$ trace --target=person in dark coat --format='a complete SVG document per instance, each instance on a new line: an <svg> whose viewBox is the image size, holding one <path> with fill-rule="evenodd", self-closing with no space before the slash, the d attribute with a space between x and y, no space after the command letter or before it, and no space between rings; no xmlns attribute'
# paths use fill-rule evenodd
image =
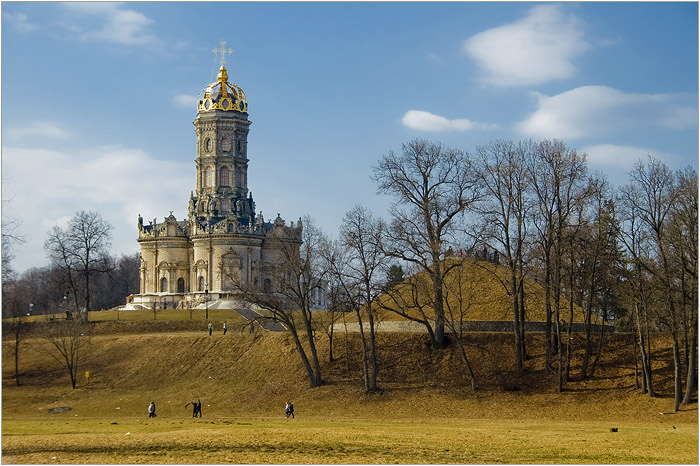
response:
<svg viewBox="0 0 700 466"><path fill-rule="evenodd" d="M154 402L151 402L148 408L149 418L158 416L156 414L156 407Z"/></svg>
<svg viewBox="0 0 700 466"><path fill-rule="evenodd" d="M201 401L198 399L197 401L193 401L186 404L185 408L191 404L193 405L193 413L192 417L197 417L198 413L200 418L201 416L202 418L201 405Z"/></svg>

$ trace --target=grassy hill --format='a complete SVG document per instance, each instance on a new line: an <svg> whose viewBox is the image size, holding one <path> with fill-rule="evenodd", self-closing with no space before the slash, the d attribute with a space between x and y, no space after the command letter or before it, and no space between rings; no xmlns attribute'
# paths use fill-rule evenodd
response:
<svg viewBox="0 0 700 466"><path fill-rule="evenodd" d="M374 416L382 413L403 416L416 412L415 405L427 416L501 416L502 410L492 411L492 403L498 403L534 415L558 412L570 416L589 415L591 408L606 416L642 417L670 409L672 367L665 340L656 338L655 362L657 389L662 397L653 401L635 393L631 335L611 335L595 380L570 382L564 394L556 394L556 377L544 374L541 335L533 334L528 339L527 373L520 381L513 378L512 336L505 334L476 333L468 336L467 348L481 390L472 393L461 361L455 350L431 351L426 344L426 336L418 334L378 334L381 395L365 395L362 389L359 341L356 335L349 335L349 361L345 359L345 335L336 333L334 343L335 362L328 362L328 337L321 337L319 345L326 385L310 390L291 338L285 333L257 333L252 335L236 327L225 336L219 331L211 337L204 331L172 330L172 324L165 322L149 323L152 333L120 333L116 327L130 323L94 323L97 330L91 340L79 373L90 370L92 382L88 385L80 378L78 390L71 390L67 376L46 351L46 343L36 336L23 343L20 361L22 387L15 387L12 377L14 368L12 346L6 339L3 343L3 417L41 415L53 407L68 404L77 415L141 415L150 400L156 400L164 415L183 415L185 403L196 397L204 400L205 414L213 416L273 416L278 415L286 400L293 399L300 410L308 415ZM580 359L581 337L576 335L572 375L577 378ZM581 412L561 409L570 403L581 404Z"/></svg>
<svg viewBox="0 0 700 466"><path fill-rule="evenodd" d="M346 360L345 335L336 333L334 345L335 362L328 361L328 338L321 336L319 346L325 385L310 389L291 339L286 333L248 333L247 327L230 325L228 334L207 335L202 321L96 322L79 373L89 369L92 381L79 380L78 388L72 391L67 375L46 351L46 344L36 332L23 343L20 364L22 387L14 385L12 344L3 339L2 372L3 463L369 463L521 463L697 463L697 403L683 407L680 413L672 413L672 363L665 338L655 339L654 366L658 399L641 395L635 390L630 335L612 335L595 380L567 383L565 393L556 393L556 377L544 375L541 335L530 334L526 376L516 382L512 377L512 338L509 334L470 333L467 348L481 389L472 393L458 355L451 349L430 351L424 334L378 334L381 393L369 395L362 390L358 335L348 335L349 356ZM196 398L202 399L204 419L194 421L184 404ZM284 402L294 401L297 417L292 423L283 418ZM158 418L150 421L145 414L149 401L156 401ZM71 407L71 411L52 414L52 408ZM610 427L620 427L621 436L609 433ZM581 354L575 353L574 376Z"/></svg>
<svg viewBox="0 0 700 466"><path fill-rule="evenodd" d="M466 257L447 260L448 265L458 265L448 274L445 284L447 291L445 300L453 310L455 316L459 315L460 299L464 310L464 320L475 321L513 321L512 300L506 287L509 280L509 268L492 262ZM524 282L526 321L542 322L546 321L545 300L545 292L542 286L533 280L526 278ZM430 302L431 285L428 275L424 270L410 277L396 287L396 291L405 301L410 302L412 290L418 290L420 302ZM384 310L380 312L380 320L400 320L404 318L393 312ZM584 311L578 305L574 305L574 322L584 322ZM562 317L568 321L569 311L569 300L561 299ZM381 301L385 307L395 308L396 304L385 295ZM599 323L599 319L594 319L594 323ZM432 311L428 308L428 315Z"/></svg>

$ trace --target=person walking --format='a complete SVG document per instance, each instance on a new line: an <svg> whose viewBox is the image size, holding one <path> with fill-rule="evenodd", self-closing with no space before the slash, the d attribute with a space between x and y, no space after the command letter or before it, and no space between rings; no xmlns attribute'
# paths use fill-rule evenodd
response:
<svg viewBox="0 0 700 466"><path fill-rule="evenodd" d="M290 417L294 418L294 408L293 403L289 402L289 416L287 417L292 416Z"/></svg>
<svg viewBox="0 0 700 466"><path fill-rule="evenodd" d="M225 321L223 324L223 334L225 335L227 332L227 324Z"/></svg>
<svg viewBox="0 0 700 466"><path fill-rule="evenodd" d="M148 408L149 418L156 417L156 407L154 402L151 402Z"/></svg>
<svg viewBox="0 0 700 466"><path fill-rule="evenodd" d="M212 335L213 327L212 323L210 321L208 324L208 329L210 337Z"/></svg>

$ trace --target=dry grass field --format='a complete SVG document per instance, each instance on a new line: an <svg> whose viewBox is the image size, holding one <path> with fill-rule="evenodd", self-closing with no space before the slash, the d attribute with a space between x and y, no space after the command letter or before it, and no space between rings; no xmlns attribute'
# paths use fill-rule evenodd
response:
<svg viewBox="0 0 700 466"><path fill-rule="evenodd" d="M2 355L2 459L4 463L561 463L698 463L698 414L696 402L672 413L672 365L667 343L659 336L654 353L658 398L641 395L635 390L630 336L613 334L594 380L568 382L564 393L556 393L556 377L544 375L541 335L530 335L526 376L517 381L512 378L512 336L505 334L474 333L469 335L467 347L481 389L472 393L460 358L453 349L431 352L421 334L379 334L380 394L366 395L362 388L358 338L349 335L350 361L345 359L345 335L335 334L333 363L328 361L328 337L319 338L325 385L310 389L291 339L287 334L249 333L243 325L231 325L235 318L222 311L210 317L229 321L229 333L222 336L220 328L209 338L203 322L190 319L146 321L111 320L91 324L92 334L80 370L92 373L89 385L82 378L72 391L67 375L47 353L37 328L23 344L20 359L20 388L14 384L12 342L5 336ZM204 418L194 420L185 404L198 397L202 400ZM294 401L297 419L285 419L282 411L287 400ZM150 420L145 412L149 401L156 401L158 417ZM576 378L580 352L575 352L572 377ZM71 409L60 414L50 411L63 406ZM578 335L573 346L582 347Z"/></svg>

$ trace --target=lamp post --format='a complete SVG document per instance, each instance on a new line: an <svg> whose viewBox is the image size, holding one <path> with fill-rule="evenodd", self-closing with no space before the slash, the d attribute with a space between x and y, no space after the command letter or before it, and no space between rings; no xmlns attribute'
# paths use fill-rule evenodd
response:
<svg viewBox="0 0 700 466"><path fill-rule="evenodd" d="M205 319L208 320L208 283L205 283L205 304L206 312Z"/></svg>

